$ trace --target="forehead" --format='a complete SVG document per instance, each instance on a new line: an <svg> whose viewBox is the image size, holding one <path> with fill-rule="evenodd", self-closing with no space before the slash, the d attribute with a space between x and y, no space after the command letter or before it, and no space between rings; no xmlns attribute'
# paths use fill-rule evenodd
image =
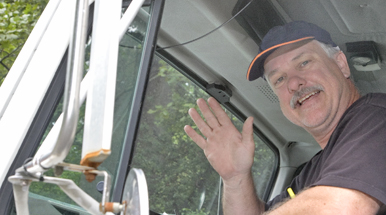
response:
<svg viewBox="0 0 386 215"><path fill-rule="evenodd" d="M306 40L308 41L304 41L293 44L291 44L281 47L277 49L271 54L267 57L264 63L264 74L266 75L270 74L273 70L276 70L276 68L272 68L274 60L279 58L280 56L280 63L282 63L284 59L285 61L286 62L296 60L306 53L310 53L321 52L319 51L323 49L317 44L317 42L313 40Z"/></svg>

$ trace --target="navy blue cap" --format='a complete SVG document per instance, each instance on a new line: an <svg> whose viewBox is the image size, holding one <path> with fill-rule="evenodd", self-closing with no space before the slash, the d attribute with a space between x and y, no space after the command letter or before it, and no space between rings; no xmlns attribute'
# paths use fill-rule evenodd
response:
<svg viewBox="0 0 386 215"><path fill-rule="evenodd" d="M294 21L286 24L282 26L277 26L273 28L265 35L259 48L259 54L254 58L249 67L247 75L247 79L251 81L263 76L264 72L264 63L266 59L272 52L281 47L290 44L310 39L314 39L324 43L329 44L334 47L338 46L332 41L330 34L325 30L321 28L314 24L301 21Z"/></svg>

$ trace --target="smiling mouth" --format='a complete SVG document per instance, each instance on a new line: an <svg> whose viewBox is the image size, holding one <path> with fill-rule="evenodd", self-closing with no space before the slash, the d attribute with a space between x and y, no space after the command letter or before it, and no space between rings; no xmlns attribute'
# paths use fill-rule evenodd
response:
<svg viewBox="0 0 386 215"><path fill-rule="evenodd" d="M324 88L320 85L315 85L313 86L302 88L295 92L294 93L290 101L290 106L292 109L296 109L296 108L301 106L304 102L323 91L324 91Z"/></svg>
<svg viewBox="0 0 386 215"><path fill-rule="evenodd" d="M308 99L317 94L320 93L320 90L312 92L301 98L297 101L298 106L299 105L302 105L304 101L308 100Z"/></svg>

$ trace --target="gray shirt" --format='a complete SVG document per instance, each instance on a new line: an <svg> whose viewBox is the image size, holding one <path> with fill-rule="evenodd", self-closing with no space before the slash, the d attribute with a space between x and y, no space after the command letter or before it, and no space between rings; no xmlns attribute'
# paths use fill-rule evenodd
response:
<svg viewBox="0 0 386 215"><path fill-rule="evenodd" d="M369 94L359 99L348 108L340 120L329 141L325 149L316 154L304 167L298 176L291 182L290 186L296 194L305 188L320 185L325 185L358 190L371 196L386 204L386 94L374 93L376 94ZM284 191L266 204L267 210L275 204L280 202L289 197L288 192Z"/></svg>

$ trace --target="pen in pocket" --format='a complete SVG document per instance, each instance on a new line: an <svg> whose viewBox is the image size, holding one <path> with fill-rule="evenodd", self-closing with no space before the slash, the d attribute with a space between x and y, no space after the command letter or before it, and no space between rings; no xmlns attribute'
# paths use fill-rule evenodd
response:
<svg viewBox="0 0 386 215"><path fill-rule="evenodd" d="M288 188L287 191L291 199L293 199L295 196L295 194L293 190L291 189L293 188Z"/></svg>

